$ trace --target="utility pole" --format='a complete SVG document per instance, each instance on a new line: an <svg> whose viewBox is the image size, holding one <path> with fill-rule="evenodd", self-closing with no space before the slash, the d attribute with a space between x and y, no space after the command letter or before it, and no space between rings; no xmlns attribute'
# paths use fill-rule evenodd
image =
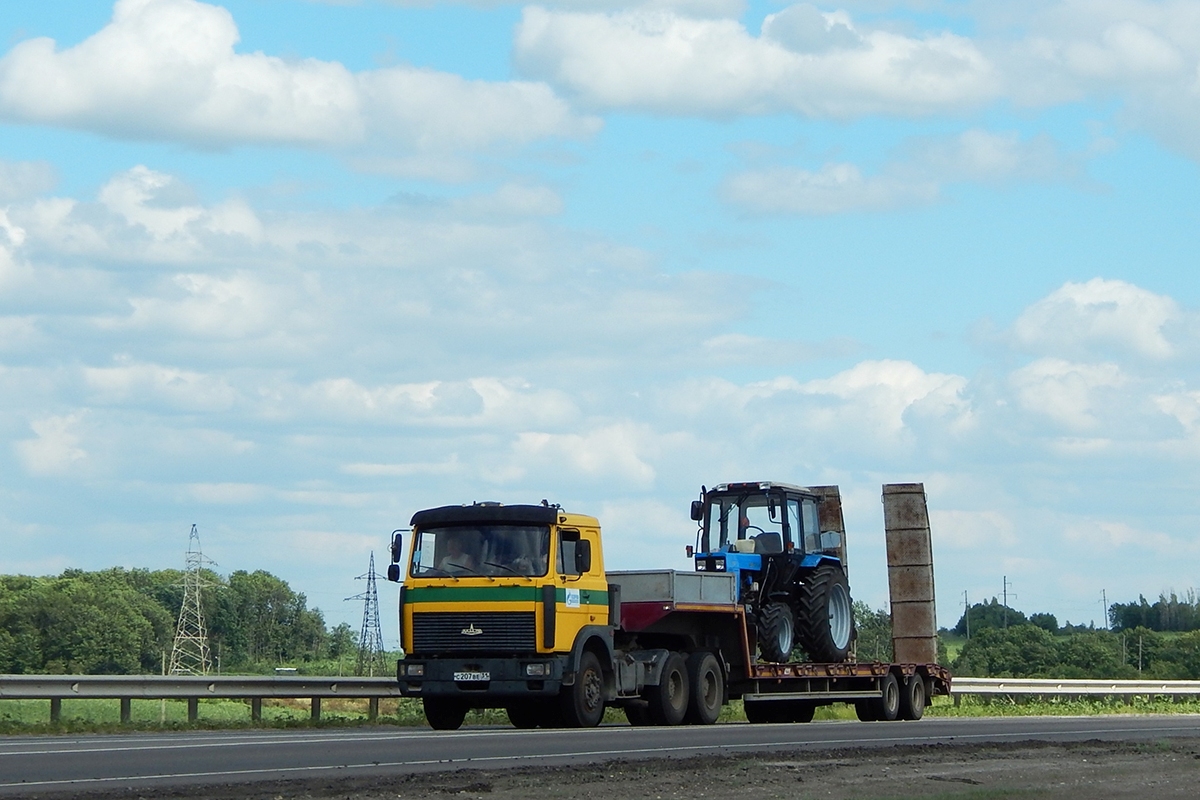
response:
<svg viewBox="0 0 1200 800"><path fill-rule="evenodd" d="M1110 628L1107 599L1106 596L1106 589L1102 589L1102 598L1104 618L1104 626L1107 631Z"/></svg>
<svg viewBox="0 0 1200 800"><path fill-rule="evenodd" d="M966 631L966 638L970 640L970 629L969 616L970 606L967 592L965 589L963 593L964 599L964 616Z"/></svg>
<svg viewBox="0 0 1200 800"><path fill-rule="evenodd" d="M210 584L203 578L202 569L207 565L216 564L202 554L197 526L193 523L189 536L189 544L185 559L185 570L183 582L184 594L167 672L172 675L206 675L211 671L212 663L202 609L202 589Z"/></svg>
<svg viewBox="0 0 1200 800"><path fill-rule="evenodd" d="M367 580L367 588L365 592L345 599L348 600L364 600L363 620L359 640L359 650L356 665L356 675L374 677L377 667L382 675L387 673L384 657L385 653L382 640L379 605L376 581L376 577L385 577L375 572L373 550L370 556L369 569L367 573L356 577L356 580Z"/></svg>
<svg viewBox="0 0 1200 800"><path fill-rule="evenodd" d="M1003 625L1004 629L1007 629L1008 621L1008 589L1012 584L1007 580L1007 576L1003 576L1003 604L1004 608L1003 617Z"/></svg>

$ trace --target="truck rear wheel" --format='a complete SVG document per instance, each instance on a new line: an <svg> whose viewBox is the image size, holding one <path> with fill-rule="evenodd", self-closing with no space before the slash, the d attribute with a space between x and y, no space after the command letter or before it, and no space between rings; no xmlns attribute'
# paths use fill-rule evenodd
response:
<svg viewBox="0 0 1200 800"><path fill-rule="evenodd" d="M900 719L916 721L922 718L926 701L926 688L924 680L919 673L915 673L906 680L900 695L900 702L899 715Z"/></svg>
<svg viewBox="0 0 1200 800"><path fill-rule="evenodd" d="M462 726L468 708L466 704L458 700L442 697L424 697L423 706L426 718L430 726L436 730L457 730Z"/></svg>
<svg viewBox="0 0 1200 800"><path fill-rule="evenodd" d="M787 604L780 602L772 602L763 607L759 613L758 634L760 650L765 661L783 663L789 661L795 642L795 622L793 612Z"/></svg>
<svg viewBox="0 0 1200 800"><path fill-rule="evenodd" d="M575 683L571 686L564 686L561 696L563 721L568 728L593 728L600 724L600 720L604 717L604 673L600 671L600 661L591 650L584 650L579 659L579 667L575 672Z"/></svg>
<svg viewBox="0 0 1200 800"><path fill-rule="evenodd" d="M818 662L843 662L848 655L854 634L853 610L847 582L843 570L838 566L827 563L816 568L804 581L798 592L797 601L801 644L812 660Z"/></svg>
<svg viewBox="0 0 1200 800"><path fill-rule="evenodd" d="M650 687L647 698L649 714L655 725L677 725L682 722L688 709L689 697L689 688L688 673L684 659L680 654L672 652L668 656L664 664L658 686Z"/></svg>
<svg viewBox="0 0 1200 800"><path fill-rule="evenodd" d="M690 690L690 696L685 721L691 724L714 724L719 717L724 700L724 680L722 668L715 655L710 652L698 652L690 655L687 661L687 667Z"/></svg>

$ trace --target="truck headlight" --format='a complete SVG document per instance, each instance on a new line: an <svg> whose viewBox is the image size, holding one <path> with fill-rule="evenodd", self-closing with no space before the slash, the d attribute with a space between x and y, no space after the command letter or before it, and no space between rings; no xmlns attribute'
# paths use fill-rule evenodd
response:
<svg viewBox="0 0 1200 800"><path fill-rule="evenodd" d="M404 664L404 672L406 676L413 677L423 677L424 673L424 665L419 663L412 664Z"/></svg>
<svg viewBox="0 0 1200 800"><path fill-rule="evenodd" d="M549 665L545 663L531 663L525 665L525 672L527 677L546 677L549 673Z"/></svg>

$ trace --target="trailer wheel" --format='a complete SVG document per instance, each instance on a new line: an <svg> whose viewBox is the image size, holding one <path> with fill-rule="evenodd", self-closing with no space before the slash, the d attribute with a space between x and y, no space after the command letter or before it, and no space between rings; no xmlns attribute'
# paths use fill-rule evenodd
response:
<svg viewBox="0 0 1200 800"><path fill-rule="evenodd" d="M759 701L748 701L744 703L745 716L748 722L756 724L761 724L778 722L774 707L774 703Z"/></svg>
<svg viewBox="0 0 1200 800"><path fill-rule="evenodd" d="M426 718L430 726L436 730L457 730L462 726L468 707L460 701L451 698L437 697L424 697L423 706Z"/></svg>
<svg viewBox="0 0 1200 800"><path fill-rule="evenodd" d="M598 725L604 714L604 698L603 675L599 660L593 652L586 650L581 655L574 685L564 688L561 696L563 721L567 727L591 728Z"/></svg>
<svg viewBox="0 0 1200 800"><path fill-rule="evenodd" d="M662 670L659 686L650 688L648 698L648 712L655 725L677 725L682 722L687 711L689 699L689 689L688 674L685 661L679 653L672 652L668 655Z"/></svg>
<svg viewBox="0 0 1200 800"><path fill-rule="evenodd" d="M542 722L544 715L544 709L535 701L513 704L506 707L506 711L511 724L518 729L530 729L537 728Z"/></svg>
<svg viewBox="0 0 1200 800"><path fill-rule="evenodd" d="M816 568L804 581L797 593L797 617L801 643L811 659L818 662L842 662L847 658L854 635L853 611L848 585L843 570L838 566L827 563Z"/></svg>
<svg viewBox="0 0 1200 800"><path fill-rule="evenodd" d="M796 723L808 723L812 721L815 714L816 705L810 701L789 701L789 712L790 721Z"/></svg>
<svg viewBox="0 0 1200 800"><path fill-rule="evenodd" d="M864 722L870 722L879 721L875 714L875 700L859 700L854 703L855 711L858 720Z"/></svg>
<svg viewBox="0 0 1200 800"><path fill-rule="evenodd" d="M780 602L771 602L761 609L759 616L758 633L759 647L765 661L783 663L789 661L795 642L795 620L792 610L787 604Z"/></svg>
<svg viewBox="0 0 1200 800"><path fill-rule="evenodd" d="M716 722L720 714L724 699L724 682L722 669L715 655L710 652L698 652L690 655L687 661L687 667L690 690L690 696L685 721L690 724L712 724Z"/></svg>
<svg viewBox="0 0 1200 800"><path fill-rule="evenodd" d="M919 673L915 673L906 680L900 696L900 704L899 715L901 719L914 721L922 718L926 701L926 688L924 680Z"/></svg>
<svg viewBox="0 0 1200 800"><path fill-rule="evenodd" d="M895 721L900 714L901 694L899 683L894 673L890 672L880 680L881 697L872 699L868 701L872 706L872 712L875 719L879 721Z"/></svg>

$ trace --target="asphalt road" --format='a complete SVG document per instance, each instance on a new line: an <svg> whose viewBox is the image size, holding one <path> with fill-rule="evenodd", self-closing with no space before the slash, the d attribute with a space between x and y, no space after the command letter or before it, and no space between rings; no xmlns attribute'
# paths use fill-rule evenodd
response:
<svg viewBox="0 0 1200 800"><path fill-rule="evenodd" d="M387 728L287 731L244 731L72 736L11 737L0 740L0 795L159 786L209 784L349 775L362 776L523 765L580 764L615 759L694 756L701 754L812 750L916 744L1039 741L1155 741L1177 737L1200 737L1200 715L1063 718L1058 717L943 719L888 723L830 722L784 725L730 724L704 727L638 728L615 726L589 730L520 731L506 728L481 728L439 733L423 728Z"/></svg>

